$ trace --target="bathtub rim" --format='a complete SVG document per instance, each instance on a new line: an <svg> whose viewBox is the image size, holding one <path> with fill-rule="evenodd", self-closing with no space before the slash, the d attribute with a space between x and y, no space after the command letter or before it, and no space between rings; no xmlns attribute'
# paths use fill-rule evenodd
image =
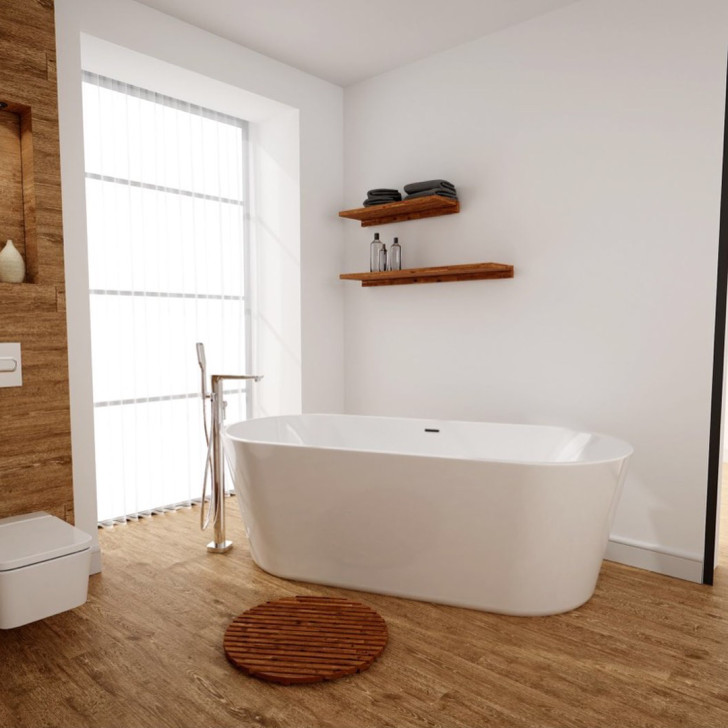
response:
<svg viewBox="0 0 728 728"><path fill-rule="evenodd" d="M245 444L272 446L296 449L365 453L403 457L443 459L461 462L477 462L519 466L558 467L568 467L588 466L628 461L634 453L634 447L623 439L597 432L587 432L560 425L549 425L499 422L494 421L452 420L428 420L418 417L398 417L374 415L362 415L323 413L305 413L307 414L278 415L242 420L225 425L223 429L224 439ZM384 450L329 446L310 445L294 443L283 443L279 441L247 438L231 434L229 430L235 426L257 421L265 421L304 417L325 418L338 417L364 419L378 419L427 422L433 425L440 423L472 425L485 424L501 425L507 427L529 427L547 429L569 430L576 435L585 434L606 440L624 450L621 454L607 458L572 461L535 460L531 461L510 459L482 458L467 458L438 454L412 453Z"/></svg>

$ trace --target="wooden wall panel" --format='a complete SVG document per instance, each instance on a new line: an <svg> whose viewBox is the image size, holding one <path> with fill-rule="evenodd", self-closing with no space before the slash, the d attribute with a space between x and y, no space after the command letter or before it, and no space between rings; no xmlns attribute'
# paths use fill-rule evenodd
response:
<svg viewBox="0 0 728 728"><path fill-rule="evenodd" d="M0 388L0 517L43 509L67 520L73 520L73 500L64 283L57 98L55 64L54 8L52 0L1 0L0 5L0 101L10 102L9 111L16 105L30 108L30 114L20 115L20 151L23 176L20 209L16 192L11 204L0 205L0 241L18 236L18 226L23 230L28 282L21 284L0 284L0 341L20 341L22 349L23 388ZM7 123L0 122L0 137L7 128ZM0 197L3 184L0 178Z"/></svg>

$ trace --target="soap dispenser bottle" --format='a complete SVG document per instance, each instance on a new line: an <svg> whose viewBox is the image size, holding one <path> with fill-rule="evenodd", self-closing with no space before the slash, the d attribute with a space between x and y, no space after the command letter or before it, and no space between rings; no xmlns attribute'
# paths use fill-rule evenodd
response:
<svg viewBox="0 0 728 728"><path fill-rule="evenodd" d="M375 233L372 241L370 245L370 272L377 272L384 269L379 267L380 265L380 253L384 248L384 244L380 241L380 237L379 233Z"/></svg>
<svg viewBox="0 0 728 728"><path fill-rule="evenodd" d="M401 247L396 236L388 252L388 270L402 270L401 251Z"/></svg>

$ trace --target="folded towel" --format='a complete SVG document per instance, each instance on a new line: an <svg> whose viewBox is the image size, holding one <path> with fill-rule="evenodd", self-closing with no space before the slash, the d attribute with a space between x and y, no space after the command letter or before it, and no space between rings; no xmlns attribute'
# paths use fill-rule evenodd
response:
<svg viewBox="0 0 728 728"><path fill-rule="evenodd" d="M373 191L370 191L369 195L362 205L366 206L370 206L373 204L384 204L401 201L403 196L397 191L393 191L392 193L382 194L373 194Z"/></svg>
<svg viewBox="0 0 728 728"><path fill-rule="evenodd" d="M433 189L427 189L407 195L405 200L434 195L446 197L452 199L458 199L457 193L454 191L448 190L441 188L437 188Z"/></svg>
<svg viewBox="0 0 728 728"><path fill-rule="evenodd" d="M393 195L400 195L399 189L380 188L368 190L367 195L370 197L374 196Z"/></svg>
<svg viewBox="0 0 728 728"><path fill-rule="evenodd" d="M401 194L398 193L393 195L375 195L369 194L367 199L374 200L384 200L382 199L391 200L401 200L402 198Z"/></svg>
<svg viewBox="0 0 728 728"><path fill-rule="evenodd" d="M404 186L404 191L408 194L439 188L447 189L455 191L455 186L449 181L440 179L436 179L415 183L411 183Z"/></svg>
<svg viewBox="0 0 728 728"><path fill-rule="evenodd" d="M387 204L393 202L401 201L402 200L382 199L368 199L363 202L363 206L366 207L378 205Z"/></svg>

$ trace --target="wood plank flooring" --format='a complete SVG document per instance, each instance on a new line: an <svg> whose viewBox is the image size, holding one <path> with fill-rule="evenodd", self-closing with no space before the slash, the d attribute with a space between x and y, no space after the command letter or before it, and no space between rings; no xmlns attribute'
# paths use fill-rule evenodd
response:
<svg viewBox="0 0 728 728"><path fill-rule="evenodd" d="M606 562L593 600L569 614L542 618L507 617L389 597L285 581L267 574L252 564L234 498L228 501L228 534L237 544L226 556L206 553L207 536L199 532L197 507L100 532L104 571L91 578L89 600L83 607L15 630L0 632L0 727L194 728L218 726L307 727L454 726L626 728L728 727L728 549L723 548L715 587L705 587ZM366 603L386 618L390 642L381 657L363 674L309 686L283 686L265 683L241 674L226 661L221 639L232 618L259 602L298 594L346 597Z"/></svg>

